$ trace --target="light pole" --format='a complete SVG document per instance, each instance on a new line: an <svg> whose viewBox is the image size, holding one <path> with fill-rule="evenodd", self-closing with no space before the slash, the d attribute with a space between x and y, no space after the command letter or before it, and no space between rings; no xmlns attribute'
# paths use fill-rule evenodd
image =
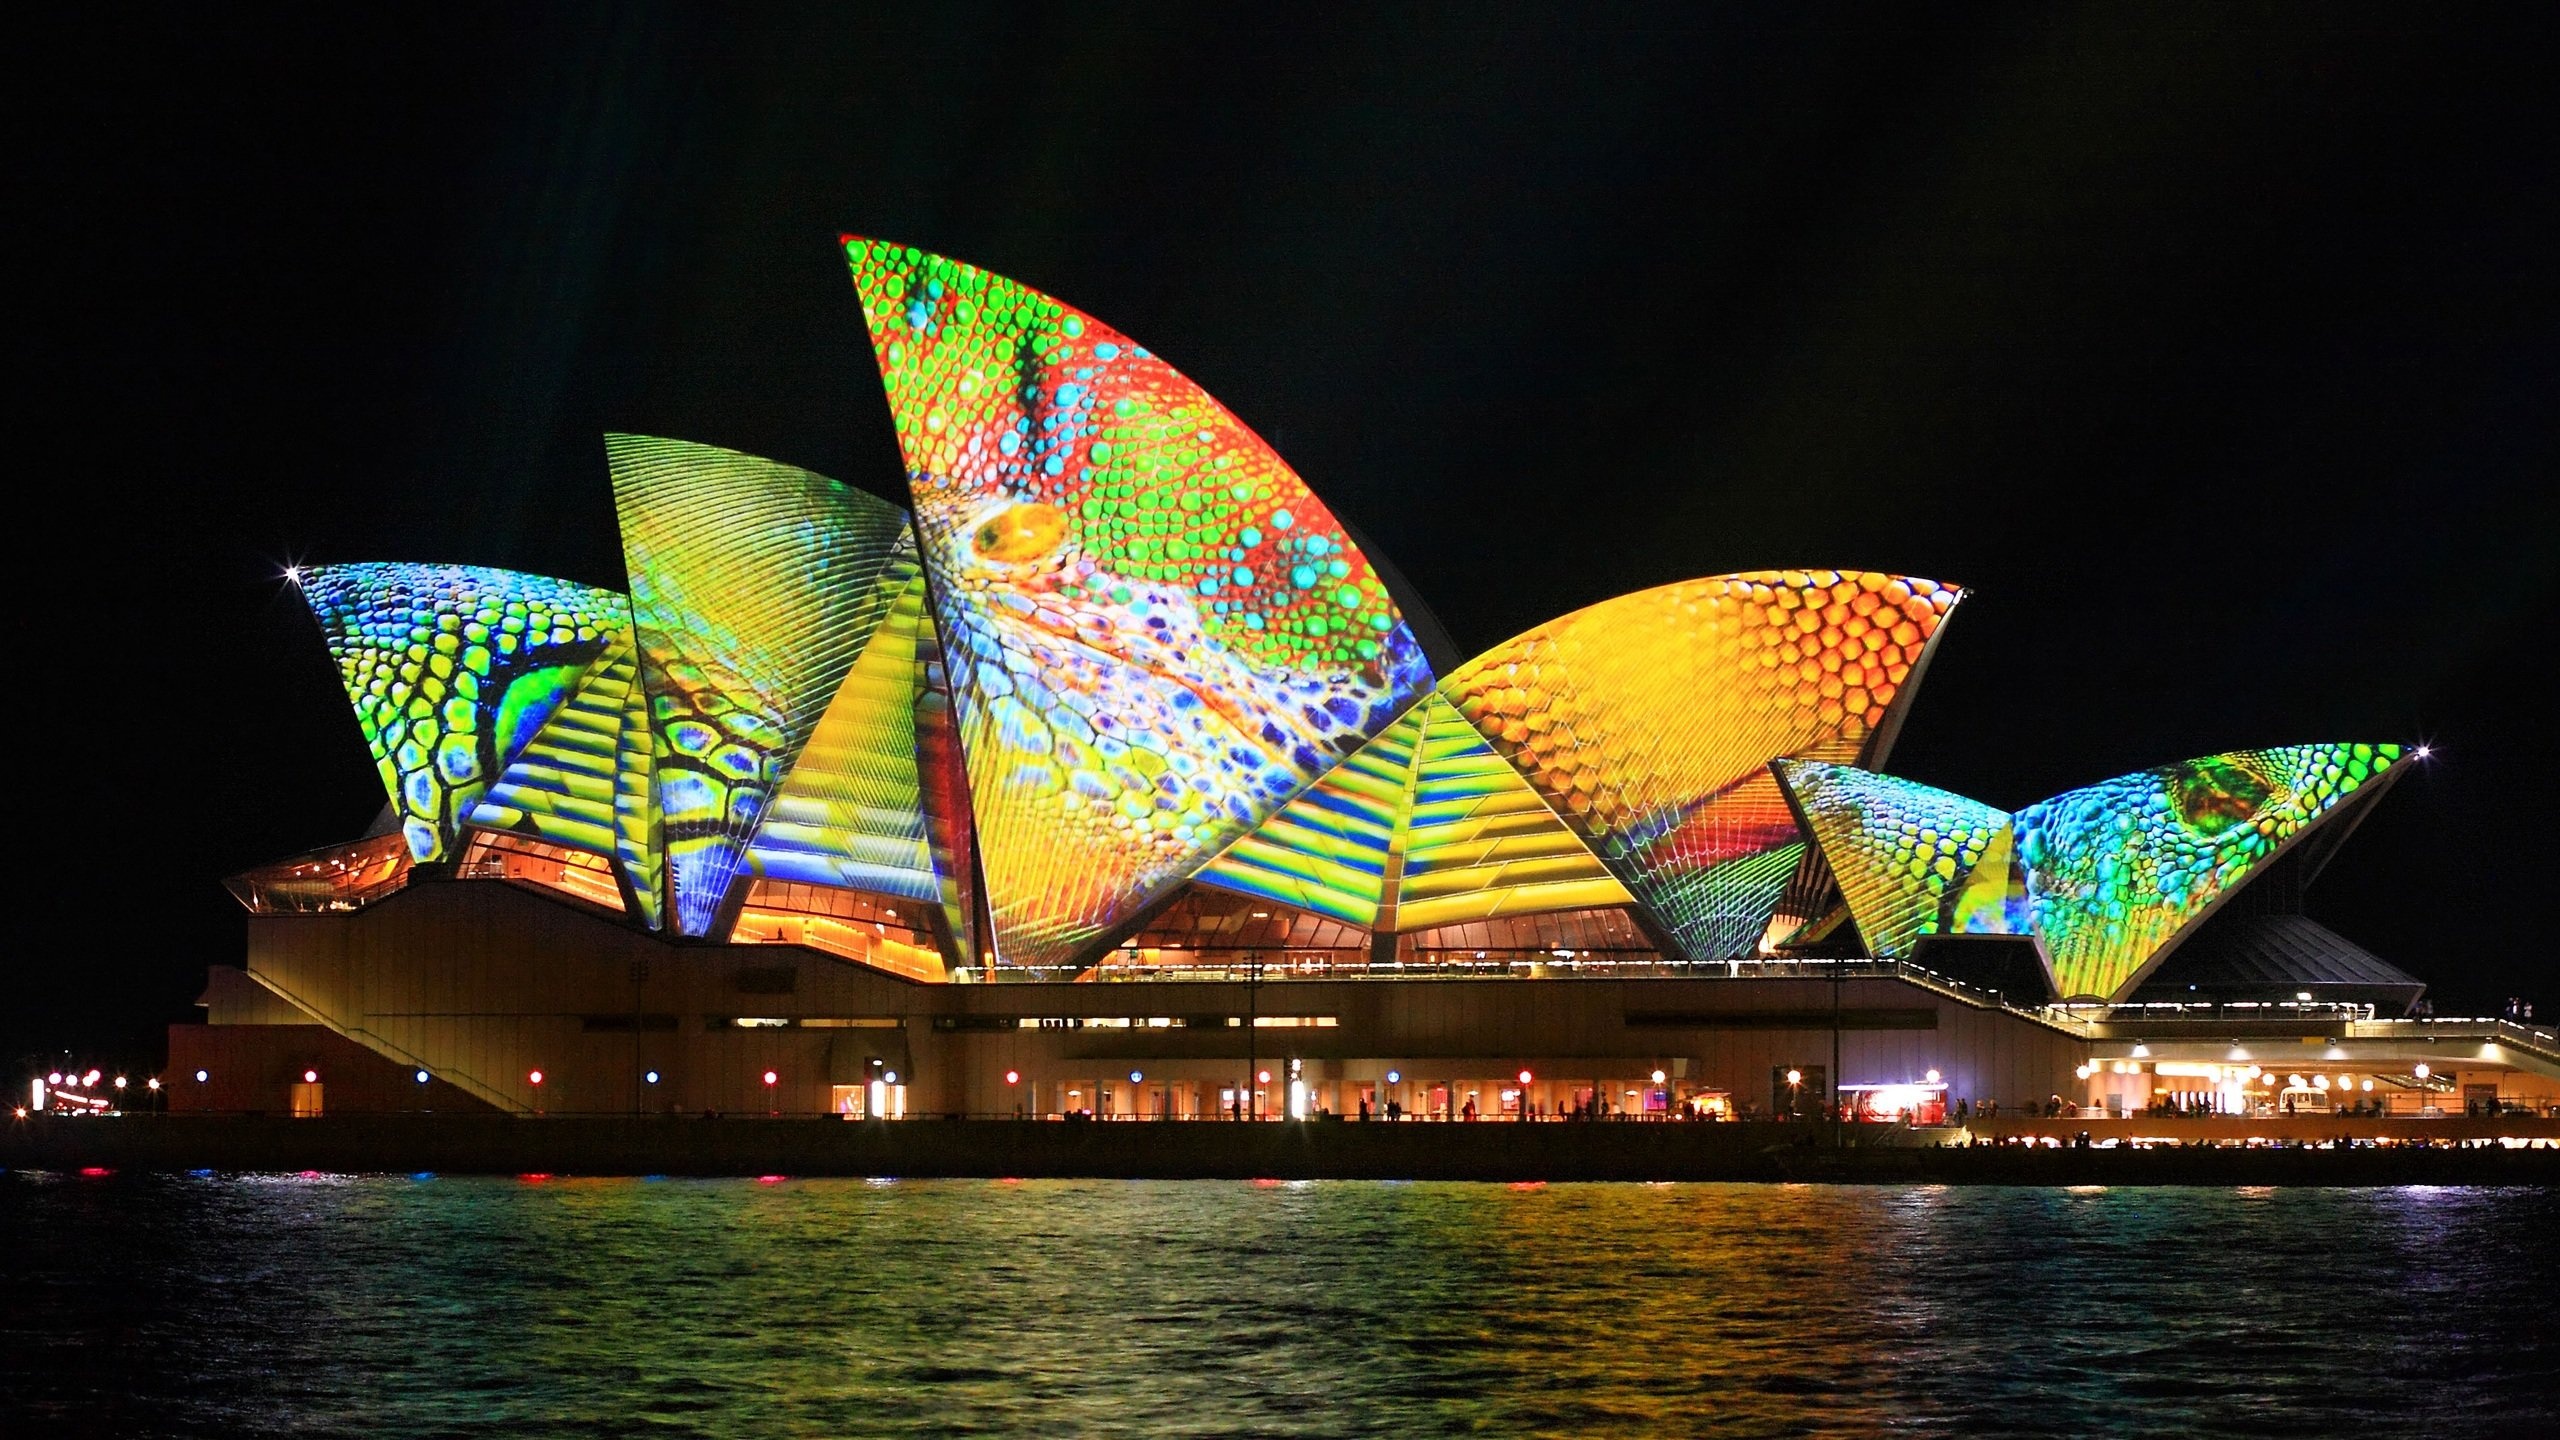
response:
<svg viewBox="0 0 2560 1440"><path fill-rule="evenodd" d="M1247 1014L1245 1018L1248 1050L1245 1077L1246 1092L1244 1112L1249 1119L1258 1119L1259 1096L1255 1078L1258 1073L1257 1028L1257 988L1259 979L1260 959L1258 950L1248 950L1245 955L1247 971L1246 984Z"/></svg>
<svg viewBox="0 0 2560 1440"><path fill-rule="evenodd" d="M1838 1079L1841 1062L1841 1034L1845 959L1834 958L1833 963L1832 1050L1830 1068L1826 1078L1826 1103L1832 1119L1832 1136L1834 1148L1839 1148L1843 1142L1843 1119L1839 1102L1840 1089Z"/></svg>

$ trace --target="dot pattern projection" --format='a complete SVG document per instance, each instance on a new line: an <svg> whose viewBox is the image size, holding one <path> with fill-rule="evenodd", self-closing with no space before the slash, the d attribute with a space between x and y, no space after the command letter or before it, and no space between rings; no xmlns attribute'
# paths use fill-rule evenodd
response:
<svg viewBox="0 0 2560 1440"><path fill-rule="evenodd" d="M1965 877L1974 870L2009 821L2006 813L1947 791L1853 767L1825 763L1780 760L1772 768L1839 887L1869 954L1908 959L1919 936L1949 932L1949 912Z"/></svg>
<svg viewBox="0 0 2560 1440"><path fill-rule="evenodd" d="M1410 810L1413 763L1422 737L1425 699L1201 871L1201 883L1262 897L1361 927L1377 926L1398 829Z"/></svg>
<svg viewBox="0 0 2560 1440"><path fill-rule="evenodd" d="M919 900L939 900L939 887L922 806L916 723L920 671L918 645L924 601L922 574L911 556L900 556L889 575L897 598L793 764L749 847L749 867L759 876Z"/></svg>
<svg viewBox="0 0 2560 1440"><path fill-rule="evenodd" d="M1791 871L1779 859L1803 853L1794 820L1766 767L1785 755L1853 764L1881 758L1865 753L1903 703L1914 666L1962 592L1929 580L1867 572L1765 571L1677 583L1606 601L1533 629L1471 661L1442 683L1443 692L1595 852L1692 959L1720 959L1758 949Z"/></svg>
<svg viewBox="0 0 2560 1440"><path fill-rule="evenodd" d="M2288 843L2365 786L2376 782L2401 756L2399 745L2334 744L2237 751L2143 771L2063 794L2018 812L2014 824L2034 930L2062 997L2113 999L2137 983L2150 965L2221 896L2241 884Z"/></svg>
<svg viewBox="0 0 2560 1440"><path fill-rule="evenodd" d="M626 434L606 437L649 709L655 791L677 930L688 937L710 935L772 795L896 596L888 582L893 561L912 543L900 509L822 475L716 447Z"/></svg>
<svg viewBox="0 0 2560 1440"><path fill-rule="evenodd" d="M1171 890L1387 725L1432 681L1421 650L1382 582L1336 520L1270 448L1205 392L1130 338L1026 286L921 250L847 237L844 243L902 448L972 785L995 948L1003 963L1053 967L1085 964L1106 932Z"/></svg>
<svg viewBox="0 0 2560 1440"><path fill-rule="evenodd" d="M609 590L519 572L474 566L370 563L318 567L303 574L301 590L319 623L414 860L435 861L449 856L465 817L490 783L568 697L579 678L626 622L623 598Z"/></svg>

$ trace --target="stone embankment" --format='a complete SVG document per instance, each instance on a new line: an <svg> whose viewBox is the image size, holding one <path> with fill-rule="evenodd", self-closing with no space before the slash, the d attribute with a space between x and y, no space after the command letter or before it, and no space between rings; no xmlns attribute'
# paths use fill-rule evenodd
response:
<svg viewBox="0 0 2560 1440"><path fill-rule="evenodd" d="M2425 1143L2341 1146L2208 1144L2213 1135L2145 1137L2186 1142L2142 1148L2078 1143L2083 1132L2139 1129L2068 1121L2004 1122L2006 1144L1970 1143L1965 1132L1851 1126L1839 1146L1823 1124L1200 1122L1183 1123L945 1120L851 1123L830 1119L480 1118L376 1115L296 1119L273 1117L27 1118L0 1127L0 1167L60 1171L225 1171L484 1174L1478 1180L1499 1182L1615 1180L1998 1184L2560 1184L2560 1121L2510 1119L2429 1121ZM2498 1138L2539 1140L2542 1149L2499 1144Z"/></svg>

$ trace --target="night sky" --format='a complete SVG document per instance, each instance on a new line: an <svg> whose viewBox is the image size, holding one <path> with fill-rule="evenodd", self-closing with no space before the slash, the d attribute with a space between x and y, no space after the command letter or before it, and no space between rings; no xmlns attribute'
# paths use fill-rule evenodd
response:
<svg viewBox="0 0 2560 1440"><path fill-rule="evenodd" d="M16 898L0 1001L0 1060L62 1046L140 1064L244 935L223 874L361 831L384 799L311 622L277 576L287 561L462 560L624 584L599 433L628 428L742 448L900 498L903 474L835 234L848 230L935 248L1047 290L1139 338L1253 424L1427 599L1466 654L1578 605L1680 578L1772 566L1890 568L1968 585L1890 768L2007 807L2141 766L2235 747L2350 739L2432 741L2438 757L2395 789L2310 895L2313 915L2434 984L2440 1014L2560 994L2541 893L2557 867L2547 693L2560 614L2560 84L2551 7L1674 7L1485 18L1483 7L1327 7L1310 19L1202 7L732 12L613 8L121 8L73 33L21 33L8 108L10 307L22 345L10 398L17 541Z"/></svg>

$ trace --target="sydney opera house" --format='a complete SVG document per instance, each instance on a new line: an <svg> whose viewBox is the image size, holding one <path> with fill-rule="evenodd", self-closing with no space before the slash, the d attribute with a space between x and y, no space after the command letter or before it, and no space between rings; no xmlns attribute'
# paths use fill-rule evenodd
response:
<svg viewBox="0 0 2560 1440"><path fill-rule="evenodd" d="M1802 568L1713 576L1631 593L1555 618L1470 659L1451 654L1419 600L1253 431L1141 343L1025 285L915 248L843 239L907 468L907 508L793 466L684 440L607 436L626 589L456 563L344 563L295 573L389 800L373 832L233 877L249 918L246 968L213 971L203 1023L172 1030L171 1105L194 1110L1214 1117L1809 1116L1835 1097L1876 1119L2066 1102L2103 1111L2450 1113L2560 1100L2560 1049L2525 1027L2417 1017L2421 983L2305 916L2304 891L2417 758L2387 741L2291 744L2163 763L2009 811L1892 775L1891 748L1963 589L1916 576Z"/></svg>

